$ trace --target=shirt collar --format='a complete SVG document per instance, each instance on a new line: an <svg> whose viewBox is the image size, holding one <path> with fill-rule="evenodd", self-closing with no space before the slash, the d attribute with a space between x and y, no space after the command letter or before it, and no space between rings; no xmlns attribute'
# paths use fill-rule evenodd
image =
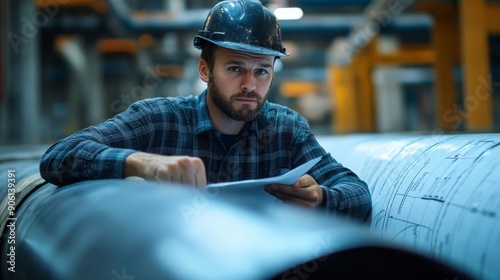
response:
<svg viewBox="0 0 500 280"><path fill-rule="evenodd" d="M197 126L196 134L200 134L209 131L216 131L210 118L206 99L207 97L207 90L204 90L201 94L197 96L196 106ZM246 123L242 130L241 134L245 137L249 135L253 132L258 133L258 120L265 116L268 109L268 101L266 101L263 107L255 119Z"/></svg>

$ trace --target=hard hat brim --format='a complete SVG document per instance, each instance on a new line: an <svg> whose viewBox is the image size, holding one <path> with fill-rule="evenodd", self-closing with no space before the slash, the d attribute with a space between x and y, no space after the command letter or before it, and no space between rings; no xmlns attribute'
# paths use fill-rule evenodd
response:
<svg viewBox="0 0 500 280"><path fill-rule="evenodd" d="M278 57L285 57L289 55L289 54L285 52L281 52L273 50L263 47L251 45L243 43L232 42L224 41L219 41L213 40L197 35L195 37L195 41L198 41L198 43L195 43L195 47L201 49L201 41L205 40L214 44L221 47L229 49L234 50L252 53L258 54L267 55Z"/></svg>

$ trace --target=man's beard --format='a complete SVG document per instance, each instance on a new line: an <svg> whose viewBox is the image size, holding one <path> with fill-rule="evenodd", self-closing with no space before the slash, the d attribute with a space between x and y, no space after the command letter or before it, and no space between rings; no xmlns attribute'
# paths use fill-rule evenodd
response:
<svg viewBox="0 0 500 280"><path fill-rule="evenodd" d="M208 94L212 99L216 106L226 115L230 118L236 121L250 121L256 118L264 104L267 98L268 94L267 92L264 98L263 98L258 94L253 91L251 92L240 92L231 96L229 100L225 99L225 98L218 88L215 82L212 73L209 76L208 89L207 87ZM237 109L232 106L236 99L241 97L247 97L255 99L257 102L257 107L253 110L249 104L242 104L242 108Z"/></svg>

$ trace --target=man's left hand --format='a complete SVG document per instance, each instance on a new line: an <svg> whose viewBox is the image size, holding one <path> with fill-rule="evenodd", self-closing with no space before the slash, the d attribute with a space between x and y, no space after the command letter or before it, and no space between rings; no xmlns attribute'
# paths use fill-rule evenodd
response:
<svg viewBox="0 0 500 280"><path fill-rule="evenodd" d="M273 184L266 186L265 190L272 195L276 197L286 203L293 203L310 207L316 207L322 204L324 199L324 194L322 189L317 183L311 176L306 174L299 178L294 184L290 185Z"/></svg>

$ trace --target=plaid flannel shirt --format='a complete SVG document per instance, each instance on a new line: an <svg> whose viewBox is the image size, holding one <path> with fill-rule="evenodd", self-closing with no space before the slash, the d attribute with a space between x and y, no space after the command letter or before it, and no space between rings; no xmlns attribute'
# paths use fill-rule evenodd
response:
<svg viewBox="0 0 500 280"><path fill-rule="evenodd" d="M166 155L187 155L201 158L205 166L207 182L211 183L264 178L279 175L319 156L323 156L322 160L308 172L326 192L324 206L329 214L343 214L351 219L366 220L371 210L371 198L367 185L350 170L342 166L323 149L312 134L306 119L287 107L272 103L266 102L258 116L252 121L247 122L231 147L226 148L221 139L221 133L215 129L210 119L206 101L206 91L197 96L145 99L132 104L128 109L103 123L89 127L61 140L50 147L41 160L40 171L43 178L56 185L63 185L82 180L110 178L124 178L124 162L128 155L137 151Z"/></svg>

